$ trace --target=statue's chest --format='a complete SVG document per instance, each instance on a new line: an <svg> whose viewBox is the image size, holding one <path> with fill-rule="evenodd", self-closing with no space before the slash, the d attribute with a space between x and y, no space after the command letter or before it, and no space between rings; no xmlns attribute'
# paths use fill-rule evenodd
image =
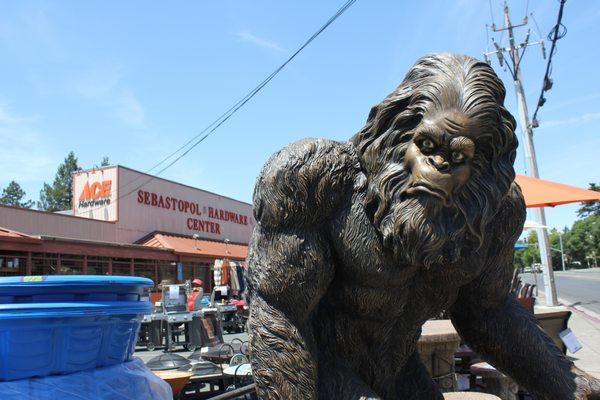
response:
<svg viewBox="0 0 600 400"><path fill-rule="evenodd" d="M393 316L403 319L415 320L426 319L435 315L454 302L461 286L472 280L476 272L467 264L446 265L427 268L394 261L390 254L384 250L379 235L361 210L354 208L338 220L333 239L333 249L336 274L328 298L339 309L355 312L359 315L373 317L378 314L384 317Z"/></svg>

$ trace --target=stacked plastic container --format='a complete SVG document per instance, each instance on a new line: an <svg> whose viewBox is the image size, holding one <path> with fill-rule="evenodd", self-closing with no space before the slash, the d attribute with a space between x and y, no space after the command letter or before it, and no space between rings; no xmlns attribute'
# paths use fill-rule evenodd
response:
<svg viewBox="0 0 600 400"><path fill-rule="evenodd" d="M145 288L154 284L147 278L118 276L75 276L33 276L0 278L0 381L5 381L59 374L64 374L122 363L131 360L143 315L152 312L150 303L141 299Z"/></svg>

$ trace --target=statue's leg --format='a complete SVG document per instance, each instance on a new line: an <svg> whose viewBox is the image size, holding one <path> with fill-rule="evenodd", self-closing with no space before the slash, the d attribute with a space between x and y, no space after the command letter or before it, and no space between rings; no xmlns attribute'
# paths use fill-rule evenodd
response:
<svg viewBox="0 0 600 400"><path fill-rule="evenodd" d="M396 381L396 400L443 400L443 397L437 386L430 376L420 359L418 352L416 350L408 359Z"/></svg>
<svg viewBox="0 0 600 400"><path fill-rule="evenodd" d="M349 400L382 400L382 397L376 393L350 369L344 366L343 361L334 359L336 358L328 354L321 353L319 361L319 400L326 400L338 399Z"/></svg>

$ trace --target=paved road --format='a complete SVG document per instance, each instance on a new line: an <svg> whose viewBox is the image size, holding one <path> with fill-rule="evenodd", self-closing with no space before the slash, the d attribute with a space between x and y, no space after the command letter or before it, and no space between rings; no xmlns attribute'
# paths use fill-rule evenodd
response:
<svg viewBox="0 0 600 400"><path fill-rule="evenodd" d="M577 305L592 311L600 315L600 268L592 269L560 271L555 272L555 279L558 297L569 303L569 305ZM521 275L523 282L530 283L535 283L535 277L530 273ZM537 274L537 284L540 291L544 290L543 278L542 274Z"/></svg>

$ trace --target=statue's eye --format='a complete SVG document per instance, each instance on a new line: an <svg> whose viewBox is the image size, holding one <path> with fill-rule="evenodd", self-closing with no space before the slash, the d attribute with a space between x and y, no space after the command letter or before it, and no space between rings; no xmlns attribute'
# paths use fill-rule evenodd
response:
<svg viewBox="0 0 600 400"><path fill-rule="evenodd" d="M465 156L464 154L460 152L455 151L453 152L452 153L452 158L453 162L459 163L464 161L465 160Z"/></svg>
<svg viewBox="0 0 600 400"><path fill-rule="evenodd" d="M435 144L432 140L428 139L426 139L421 142L421 146L425 149L427 150L431 150L435 148Z"/></svg>

